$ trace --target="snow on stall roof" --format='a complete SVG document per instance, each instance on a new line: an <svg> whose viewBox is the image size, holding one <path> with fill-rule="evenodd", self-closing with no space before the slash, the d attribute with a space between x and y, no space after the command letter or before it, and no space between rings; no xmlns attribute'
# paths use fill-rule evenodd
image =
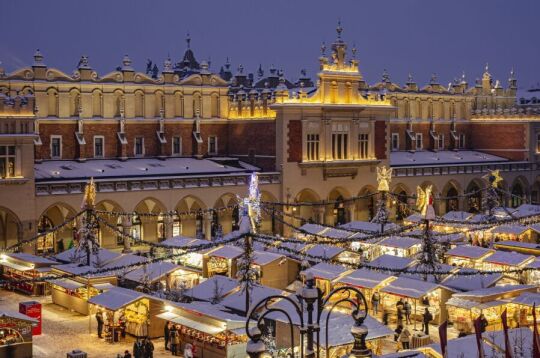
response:
<svg viewBox="0 0 540 358"><path fill-rule="evenodd" d="M402 257L385 254L380 256L368 264L369 266L381 268L399 269L403 269L411 265L415 260L411 258Z"/></svg>
<svg viewBox="0 0 540 358"><path fill-rule="evenodd" d="M364 288L374 288L384 281L385 281L393 277L393 276L382 273L364 268L364 269L355 270L337 279L336 283L337 282L353 286Z"/></svg>
<svg viewBox="0 0 540 358"><path fill-rule="evenodd" d="M243 250L240 248L235 246L229 245L225 245L211 252L210 253L211 256L224 258L227 259L234 259L239 257L243 254Z"/></svg>
<svg viewBox="0 0 540 358"><path fill-rule="evenodd" d="M160 279L164 276L181 268L182 267L170 262L161 261L159 262L154 262L138 268L127 273L124 278L134 282L143 283L145 275L150 282L153 282Z"/></svg>
<svg viewBox="0 0 540 358"><path fill-rule="evenodd" d="M164 301L169 305L173 306L194 314L196 316L202 315L222 321L227 323L227 329L245 326L246 317L233 313L221 304L214 304L199 301L190 303L168 301Z"/></svg>
<svg viewBox="0 0 540 358"><path fill-rule="evenodd" d="M403 220L407 222L418 223L425 219L419 214L414 213L414 214L409 215L408 217Z"/></svg>
<svg viewBox="0 0 540 358"><path fill-rule="evenodd" d="M489 253L494 253L494 250L477 246L467 245L461 245L447 251L446 256L454 256L461 257L465 258L478 259Z"/></svg>
<svg viewBox="0 0 540 358"><path fill-rule="evenodd" d="M520 295L516 297L512 300L512 303L529 306L531 307L534 305L539 308L540 304L540 294L538 293L529 292L525 292Z"/></svg>
<svg viewBox="0 0 540 358"><path fill-rule="evenodd" d="M238 161L239 166L232 166L229 162L225 163L221 163L208 159L182 158L168 158L164 159L148 158L137 158L124 161L114 160L91 159L84 162L75 161L59 160L44 161L40 163L35 163L34 168L36 181L60 180L73 179L86 179L92 177L95 179L141 177L156 176L190 176L190 175L248 173L259 170L257 167Z"/></svg>
<svg viewBox="0 0 540 358"><path fill-rule="evenodd" d="M195 239L193 238L181 236L175 236L173 237L160 242L161 245L173 247L184 247L186 246Z"/></svg>
<svg viewBox="0 0 540 358"><path fill-rule="evenodd" d="M452 339L448 340L447 347L447 354L446 358L478 357L478 348L476 339L475 335L469 335L461 338ZM434 343L425 347L430 348L442 355L440 343ZM487 353L491 353L491 348L486 342L482 342L483 351ZM493 358L500 358L497 356Z"/></svg>
<svg viewBox="0 0 540 358"><path fill-rule="evenodd" d="M404 351L393 353L386 354L378 356L375 357L379 358L429 358L428 356L423 353L419 351L411 350L408 350Z"/></svg>
<svg viewBox="0 0 540 358"><path fill-rule="evenodd" d="M396 248L409 249L414 246L419 245L421 245L421 240L415 238L403 236L390 236L380 241L379 245L382 246L391 247Z"/></svg>
<svg viewBox="0 0 540 358"><path fill-rule="evenodd" d="M527 231L529 229L527 226L518 224L514 224L510 225L502 225L498 226L491 230L491 233L496 234L505 234L520 235Z"/></svg>
<svg viewBox="0 0 540 358"><path fill-rule="evenodd" d="M442 165L453 164L460 165L478 163L506 162L508 159L477 151L461 150L463 151L440 151L436 152L428 151L417 151L413 152L405 151L394 151L390 153L390 165L393 167L408 166L435 165Z"/></svg>
<svg viewBox="0 0 540 358"><path fill-rule="evenodd" d="M67 263L81 263L86 264L86 251L81 249L80 251L77 247L73 247L56 255L55 258L60 261ZM102 248L98 248L98 255L92 254L90 255L92 264L101 263L99 264L104 264L111 260L117 258L121 254Z"/></svg>
<svg viewBox="0 0 540 358"><path fill-rule="evenodd" d="M350 237L351 233L346 231L333 228L326 227L318 224L308 223L299 228L311 234L321 235L337 239Z"/></svg>
<svg viewBox="0 0 540 358"><path fill-rule="evenodd" d="M277 260L281 259L285 257L284 255L265 251L254 251L253 254L253 263L257 265L262 266L269 264Z"/></svg>
<svg viewBox="0 0 540 358"><path fill-rule="evenodd" d="M250 306L257 304L260 301L268 296L285 294L285 292L281 290L260 285L254 285L250 292L249 296L250 302ZM245 291L240 290L226 296L221 303L225 307L235 310L243 312L245 311Z"/></svg>
<svg viewBox="0 0 540 358"><path fill-rule="evenodd" d="M540 214L540 205L528 204L523 204L518 207L513 210L515 210L512 214L517 217L522 217L527 216L536 215Z"/></svg>
<svg viewBox="0 0 540 358"><path fill-rule="evenodd" d="M536 289L536 286L532 285L507 285L503 286L496 286L488 288L479 289L461 293L455 293L453 297L467 299L471 300L478 299L494 297L502 297L508 294L523 292L530 292Z"/></svg>
<svg viewBox="0 0 540 358"><path fill-rule="evenodd" d="M471 218L474 214L468 212L460 211L450 211L441 217L446 220L459 221L464 222Z"/></svg>
<svg viewBox="0 0 540 358"><path fill-rule="evenodd" d="M131 254L122 254L101 267L101 268L106 269L120 267L119 272L124 270L123 266L132 265L139 263L147 262L149 259L145 257L137 255ZM129 267L125 270L132 270L138 267Z"/></svg>
<svg viewBox="0 0 540 358"><path fill-rule="evenodd" d="M44 257L30 254L26 253L6 253L5 255L12 258L22 261L31 263L36 264L42 264L49 265L56 264L59 262Z"/></svg>
<svg viewBox="0 0 540 358"><path fill-rule="evenodd" d="M81 283L73 280L67 279L56 279L48 281L50 282L50 283L64 288L70 290L77 290L75 289L85 286Z"/></svg>
<svg viewBox="0 0 540 358"><path fill-rule="evenodd" d="M414 279L421 277L423 281L424 280L422 272L431 271L432 269L421 264L416 263L408 268L408 271L413 271L399 275L402 277L408 277ZM433 283L439 283L446 277L452 274L442 274L436 275L430 274L425 276L425 281ZM453 266L445 264L440 264L440 262L437 266L436 271L441 272L452 272L457 271L457 268Z"/></svg>
<svg viewBox="0 0 540 358"><path fill-rule="evenodd" d="M95 296L91 297L88 301L90 303L105 308L109 310L115 311L128 305L140 299L145 298L150 298L151 296L146 295L146 294L129 289L118 287L114 287L105 292Z"/></svg>
<svg viewBox="0 0 540 358"><path fill-rule="evenodd" d="M514 347L514 352L518 354L512 356L514 357L532 357L531 351L533 346L533 331L527 327L523 327L519 328L512 328L508 330L508 336L510 344ZM498 331L487 331L482 334L483 339L491 343L500 348L501 352L501 357L504 357L505 347L505 339L504 330ZM491 349L486 352L486 357L490 357ZM524 349L524 352L519 350Z"/></svg>
<svg viewBox="0 0 540 358"><path fill-rule="evenodd" d="M228 294L236 288L239 284L237 280L224 276L216 275L193 287L187 294L193 298L198 300L205 301L210 301L215 297L216 284L220 296L224 296Z"/></svg>
<svg viewBox="0 0 540 358"><path fill-rule="evenodd" d="M317 244L305 251L306 256L307 255L318 257L329 258L333 258L338 255L346 249L334 246L327 245ZM309 259L311 258L308 256L308 260Z"/></svg>
<svg viewBox="0 0 540 358"><path fill-rule="evenodd" d="M535 249L540 249L540 244L534 243L525 242L509 240L507 240L503 241L495 242L494 245L497 248L498 245L509 246L518 248Z"/></svg>
<svg viewBox="0 0 540 358"><path fill-rule="evenodd" d="M443 280L441 284L449 288L461 291L469 291L474 290L480 288L488 288L494 286L499 280L503 278L503 273L489 274L480 274L481 271L474 269L466 268L462 268L457 272L469 272L480 273L477 275L452 275Z"/></svg>
<svg viewBox="0 0 540 358"><path fill-rule="evenodd" d="M348 270L348 269L342 266L338 265L330 264L322 262L315 265L301 272L304 276L309 273L313 274L315 278L325 279L330 281L335 279Z"/></svg>
<svg viewBox="0 0 540 358"><path fill-rule="evenodd" d="M25 314L10 310L1 310L0 313L0 317L7 317L30 322L35 323L39 323L38 319L30 317L26 315Z"/></svg>
<svg viewBox="0 0 540 358"><path fill-rule="evenodd" d="M64 264L62 265L57 265L51 266L56 270L62 271L64 273L70 274L78 276L91 277L95 278L98 277L106 277L115 276L114 272L94 273L99 269L91 266L75 264Z"/></svg>
<svg viewBox="0 0 540 358"><path fill-rule="evenodd" d="M398 277L397 279L389 283L388 285L381 289L381 292L385 292L393 294L400 296L413 298L418 299L430 292L431 292L440 287L438 284L423 281L402 277Z"/></svg>
<svg viewBox="0 0 540 358"><path fill-rule="evenodd" d="M495 253L487 257L483 262L512 266L518 266L525 263L530 260L534 259L534 255L526 255L515 252L505 251L496 251Z"/></svg>
<svg viewBox="0 0 540 358"><path fill-rule="evenodd" d="M527 267L540 269L540 258L537 257L536 259L526 266Z"/></svg>
<svg viewBox="0 0 540 358"><path fill-rule="evenodd" d="M351 221L351 222L344 224L338 227L346 230L350 230L369 231L375 233L380 232L381 225L378 223L369 222L365 221ZM394 223L386 223L384 227L384 232L396 229L400 226Z"/></svg>

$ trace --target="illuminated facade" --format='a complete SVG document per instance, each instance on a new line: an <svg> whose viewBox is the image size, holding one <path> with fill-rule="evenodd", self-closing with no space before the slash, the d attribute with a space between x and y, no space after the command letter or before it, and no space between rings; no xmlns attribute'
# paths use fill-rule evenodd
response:
<svg viewBox="0 0 540 358"><path fill-rule="evenodd" d="M447 86L439 84L435 75L427 86L418 86L410 75L404 87L392 82L386 72L380 82L370 86L364 79L353 48L351 60L340 27L328 59L324 46L316 84L302 71L299 81L289 81L273 66L266 77L260 68L255 75L245 73L241 65L233 76L228 61L218 74L210 72L208 63L197 61L188 41L188 48L180 62L165 61L161 73L153 70L146 74L135 71L127 55L115 71L102 76L93 70L87 57L81 57L78 67L71 75L45 65L43 55L37 50L33 66L6 74L0 68L0 143L1 171L0 188L0 247L60 223L77 211L85 179L93 176L98 184L98 209L157 214L173 210L192 213L174 219L137 217L131 222L110 222L152 241L178 234L193 236L200 231L209 239L219 223L225 233L234 228L239 213L227 208L236 204L236 195L245 195L250 171L261 171L262 200L288 202L333 201L375 192L377 165L391 165L395 171L390 191L402 195L404 205L417 186L433 184L435 196L456 196L484 186L483 175L488 168L501 168L505 187L514 193L507 204L518 205L523 197L538 203L537 156L540 151L540 132L538 107L516 102L517 86L513 72L505 88L491 77L487 65L481 79L471 88L463 76ZM322 207L284 208L292 215L332 225L355 219L366 220L373 216L373 198L346 205L338 203ZM481 198L438 201L435 210L480 210ZM102 231L103 246L112 247L120 244L111 232ZM54 249L59 238L69 240L72 232L66 231L42 246ZM283 230L267 216L263 221L263 230ZM197 214L198 209L216 208L213 214ZM396 202L392 209L406 207Z"/></svg>

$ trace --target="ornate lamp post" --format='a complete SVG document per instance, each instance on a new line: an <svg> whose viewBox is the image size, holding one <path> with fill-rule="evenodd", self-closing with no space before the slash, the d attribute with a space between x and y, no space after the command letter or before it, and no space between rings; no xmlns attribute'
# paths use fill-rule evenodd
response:
<svg viewBox="0 0 540 358"><path fill-rule="evenodd" d="M280 299L286 304L293 308L292 313L297 315L299 322L300 339L299 346L299 358L319 358L321 349L325 348L326 358L329 358L329 322L332 311L342 303L350 304L352 311L352 316L355 322L351 329L351 333L354 338L354 343L350 357L372 357L372 351L366 347L367 327L363 324L367 314L367 302L363 294L357 289L353 287L342 287L332 290L324 299L320 290L316 288L313 275L309 272L306 276L306 284L297 292L295 300L289 296L276 295L270 296L262 300L252 308L246 322L246 331L249 339L247 346L247 353L250 358L260 358L267 353L265 344L262 340L263 321L265 317L274 312L283 314L287 319L290 326L291 346L291 356L295 357L294 350L294 324L290 312L281 306L271 305L275 300ZM329 308L325 320L325 344L323 348L320 339L320 324L325 308ZM252 321L257 323L255 327L249 328ZM305 322L304 313L308 314ZM332 303L331 299L337 297ZM304 348L304 339L306 342Z"/></svg>

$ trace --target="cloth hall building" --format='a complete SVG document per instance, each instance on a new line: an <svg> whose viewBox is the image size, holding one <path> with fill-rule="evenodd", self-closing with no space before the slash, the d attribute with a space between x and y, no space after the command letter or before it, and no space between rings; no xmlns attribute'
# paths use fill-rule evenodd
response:
<svg viewBox="0 0 540 358"><path fill-rule="evenodd" d="M237 196L245 196L250 173L258 171L263 200L285 203L331 201L329 206L279 207L297 217L331 225L354 220L369 220L374 210L373 197L340 204L341 200L376 192L376 166L384 165L393 167L392 192L399 196L391 205L397 219L406 214L407 196L414 195L416 186L433 185L435 197L457 197L434 203L439 214L452 210L481 211L481 198L459 199L459 195L476 191L486 185L483 177L489 169L500 169L504 180L503 186L515 195L504 200L515 207L525 200L539 203L538 158L540 151L540 115L538 108L518 99L517 82L512 72L505 86L492 78L487 65L480 79L470 85L464 76L443 87L434 75L427 85L418 85L410 75L404 86L393 82L386 72L379 83L369 85L362 76L355 49L348 49L339 26L328 57L323 46L318 77L314 82L303 71L298 81L287 80L282 71L272 69L247 75L241 65L234 75L229 61L215 74L205 61L198 62L188 40L186 54L176 63L167 58L160 74L137 72L126 55L117 69L104 75L93 70L88 58L84 55L72 75L48 66L39 49L35 54L33 66L6 73L0 68L0 247L4 247L60 224L79 211L85 183L92 176L97 183L97 210L140 213L129 220L111 217L111 224L147 240L158 241L176 235L213 237L218 227L227 234L238 222ZM74 234L69 229L41 238L34 249L41 251L58 250L59 242L66 246ZM101 245L110 248L123 245L112 231L100 230ZM262 231L288 231L268 214L263 218ZM144 216L176 211L178 216ZM216 208L209 214L198 210Z"/></svg>

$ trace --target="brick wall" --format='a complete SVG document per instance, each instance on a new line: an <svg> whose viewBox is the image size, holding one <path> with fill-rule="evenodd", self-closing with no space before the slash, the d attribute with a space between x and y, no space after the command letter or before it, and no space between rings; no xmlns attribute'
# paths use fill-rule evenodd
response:
<svg viewBox="0 0 540 358"><path fill-rule="evenodd" d="M386 150L386 130L387 126L385 121L375 121L375 136L374 141L375 139L375 154L376 158L381 159L387 159Z"/></svg>
<svg viewBox="0 0 540 358"><path fill-rule="evenodd" d="M525 151L511 151L514 150L526 150L526 125L515 123L512 124L504 123L499 124L491 122L489 123L471 123L470 136L474 149L480 149L487 153L504 157L513 160L526 160L527 156Z"/></svg>
<svg viewBox="0 0 540 358"><path fill-rule="evenodd" d="M78 142L77 142L74 134L77 130L77 124L54 123L50 124L40 124L40 137L42 142L41 146L36 147L36 160L42 160L50 159L51 152L50 149L51 135L62 135L62 159L76 159L78 155Z"/></svg>
<svg viewBox="0 0 540 358"><path fill-rule="evenodd" d="M288 135L287 139L288 149L288 162L301 162L302 158L302 124L300 120L291 120L288 124Z"/></svg>
<svg viewBox="0 0 540 358"><path fill-rule="evenodd" d="M276 129L274 121L265 122L255 121L252 122L246 121L240 122L229 122L228 127L228 140L229 148L228 152L231 156L240 155L242 160L262 168L264 170L275 170L275 158L262 158L257 156L270 156L275 157L276 153Z"/></svg>

